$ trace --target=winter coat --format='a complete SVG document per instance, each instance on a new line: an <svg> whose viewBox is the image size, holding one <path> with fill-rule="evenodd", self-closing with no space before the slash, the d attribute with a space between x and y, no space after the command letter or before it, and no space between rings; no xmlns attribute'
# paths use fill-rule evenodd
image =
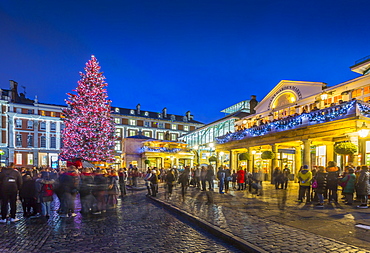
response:
<svg viewBox="0 0 370 253"><path fill-rule="evenodd" d="M115 195L119 193L119 178L118 176L114 176L112 175L108 177L108 194Z"/></svg>
<svg viewBox="0 0 370 253"><path fill-rule="evenodd" d="M215 177L213 168L209 168L207 169L206 180L212 181L213 179L214 181L214 175Z"/></svg>
<svg viewBox="0 0 370 253"><path fill-rule="evenodd" d="M79 192L81 197L87 196L90 195L93 189L94 181L94 177L92 173L82 173L80 179L80 188Z"/></svg>
<svg viewBox="0 0 370 253"><path fill-rule="evenodd" d="M35 198L35 181L31 176L26 174L22 178L23 182L22 187L19 192L19 194L20 198L25 199L30 199Z"/></svg>
<svg viewBox="0 0 370 253"><path fill-rule="evenodd" d="M312 172L307 169L303 169L298 173L298 177L300 186L310 186L311 184L312 176Z"/></svg>
<svg viewBox="0 0 370 253"><path fill-rule="evenodd" d="M166 175L165 179L166 183L170 185L174 185L175 181L176 181L175 178L174 174L172 172L168 172Z"/></svg>
<svg viewBox="0 0 370 253"><path fill-rule="evenodd" d="M314 178L315 181L316 179L317 184L317 188L315 189L316 193L320 194L324 194L327 188L327 173L325 172L317 172Z"/></svg>
<svg viewBox="0 0 370 253"><path fill-rule="evenodd" d="M237 173L237 183L240 184L245 183L244 179L245 175L245 174L244 170L239 170Z"/></svg>
<svg viewBox="0 0 370 253"><path fill-rule="evenodd" d="M53 185L55 182L56 181L52 179L48 179L38 178L37 180L36 178L35 185L36 197L37 203L52 201L53 200L52 197L48 198L43 196L44 193L43 190L45 184Z"/></svg>
<svg viewBox="0 0 370 253"><path fill-rule="evenodd" d="M18 170L16 170L12 168L3 168L3 169L0 174L0 186L1 192L17 192L22 186L22 177ZM7 180L8 180L8 182L4 182Z"/></svg>
<svg viewBox="0 0 370 253"><path fill-rule="evenodd" d="M346 185L343 189L343 193L354 193L355 188L355 184L356 178L355 174L349 174L347 175L339 181L341 182L345 182L347 181Z"/></svg>
<svg viewBox="0 0 370 253"><path fill-rule="evenodd" d="M283 174L281 170L280 169L278 170L274 170L273 174L273 178L275 183L279 183L283 181Z"/></svg>
<svg viewBox="0 0 370 253"><path fill-rule="evenodd" d="M356 193L359 195L363 196L370 195L370 186L369 179L370 173L366 170L361 170L361 171L356 181L357 181L356 186Z"/></svg>
<svg viewBox="0 0 370 253"><path fill-rule="evenodd" d="M288 168L284 168L282 172L283 176L282 174L282 180L284 181L288 181L288 180L290 173L290 169Z"/></svg>
<svg viewBox="0 0 370 253"><path fill-rule="evenodd" d="M338 187L339 169L338 167L327 167L326 170L328 172L327 181L327 188L331 190L336 190Z"/></svg>

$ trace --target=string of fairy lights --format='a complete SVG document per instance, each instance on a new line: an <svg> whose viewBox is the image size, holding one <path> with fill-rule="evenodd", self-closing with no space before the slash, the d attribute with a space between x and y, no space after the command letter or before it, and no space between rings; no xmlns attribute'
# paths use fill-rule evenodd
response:
<svg viewBox="0 0 370 253"><path fill-rule="evenodd" d="M114 154L115 134L115 125L110 111L111 109L110 105L111 101L107 99L107 94L105 78L100 70L99 64L93 55L90 60L86 63L85 73L80 73L81 78L78 82L78 86L76 89L77 94L68 93L69 97L66 101L68 107L63 111L65 127L62 132L63 147L60 156L63 160L80 159L88 161L113 161Z"/></svg>
<svg viewBox="0 0 370 253"><path fill-rule="evenodd" d="M265 125L256 126L246 129L245 129L216 138L216 142L220 144L232 141L241 140L250 137L262 136L269 133L273 131L283 131L291 129L298 127L321 123L340 119L345 117L352 112L355 112L354 109L358 108L360 113L364 116L370 118L370 104L358 100L355 100L347 102L324 109L312 111L307 113L303 113L299 115L287 118L264 124Z"/></svg>

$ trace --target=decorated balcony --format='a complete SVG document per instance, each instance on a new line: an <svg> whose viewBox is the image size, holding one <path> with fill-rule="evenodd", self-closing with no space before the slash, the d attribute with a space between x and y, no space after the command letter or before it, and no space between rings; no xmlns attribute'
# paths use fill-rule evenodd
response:
<svg viewBox="0 0 370 253"><path fill-rule="evenodd" d="M370 104L357 100L346 102L341 104L318 110L313 110L307 113L303 113L299 115L288 117L265 124L245 129L216 138L217 143L221 144L253 137L266 135L267 134L291 130L310 126L332 121L358 116L370 117Z"/></svg>

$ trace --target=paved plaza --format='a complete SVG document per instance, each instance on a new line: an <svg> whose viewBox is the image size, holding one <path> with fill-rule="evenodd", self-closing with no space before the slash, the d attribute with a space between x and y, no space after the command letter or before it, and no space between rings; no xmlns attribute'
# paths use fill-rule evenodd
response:
<svg viewBox="0 0 370 253"><path fill-rule="evenodd" d="M183 212L185 216L192 216L233 235L245 242L250 243L257 251L276 252L370 252L370 234L365 230L356 228L355 225L360 224L370 225L370 209L358 209L354 206L347 206L342 203L334 204L325 204L324 208L318 208L313 204L297 203L298 184L290 183L288 190L276 189L270 184L264 181L264 190L261 197L246 191L231 191L227 194L219 194L217 190L204 192L192 187L188 188L185 198L181 197L180 189L176 189L170 200L163 191L154 201L162 203L167 208Z"/></svg>
<svg viewBox="0 0 370 253"><path fill-rule="evenodd" d="M49 221L41 218L31 219L23 219L21 210L17 211L17 216L21 221L14 223L0 224L0 252L7 252L245 252L249 251L260 252L370 252L370 242L367 230L356 228L355 225L360 224L370 225L370 210L337 204L325 204L324 208L318 208L311 204L300 203L296 202L298 187L292 182L287 190L277 190L266 181L262 196L258 196L247 191L231 191L227 194L219 194L216 190L203 192L190 186L184 198L181 195L180 187L175 187L171 199L165 194L164 185L160 184L158 198L147 198L145 190L130 191L124 199L119 201L119 207L99 215L82 216L79 212L76 217L62 218L54 211Z"/></svg>
<svg viewBox="0 0 370 253"><path fill-rule="evenodd" d="M79 213L76 217L60 218L56 211L48 221L41 218L33 219L23 219L20 210L17 214L21 221L14 223L0 224L0 252L242 252L203 230L198 230L179 217L174 216L149 200L145 196L145 191L131 193L123 201L119 201L118 209L108 211L100 215L83 217Z"/></svg>

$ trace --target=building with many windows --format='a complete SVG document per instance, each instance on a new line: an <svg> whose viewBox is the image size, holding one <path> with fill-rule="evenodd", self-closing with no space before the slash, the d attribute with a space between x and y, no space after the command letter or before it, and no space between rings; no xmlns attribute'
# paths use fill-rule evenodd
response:
<svg viewBox="0 0 370 253"><path fill-rule="evenodd" d="M62 145L61 132L64 126L63 121L62 110L67 106L40 103L37 98L33 100L26 98L24 94L18 94L18 84L14 81L10 81L10 89L0 89L0 101L1 117L0 126L1 130L0 141L0 164L3 166L13 163L17 166L31 167L32 166L48 166L53 167L64 166L65 162L59 161L59 153ZM188 112L184 115L168 114L165 107L161 113L140 110L140 104L134 109L129 109L116 107L112 107L112 116L116 124L116 134L117 138L115 147L116 153L116 157L115 166L119 167L124 165L124 159L122 142L124 138L140 134L150 138L161 140L170 140L176 142L180 136L203 125L202 123L194 120L192 115Z"/></svg>

